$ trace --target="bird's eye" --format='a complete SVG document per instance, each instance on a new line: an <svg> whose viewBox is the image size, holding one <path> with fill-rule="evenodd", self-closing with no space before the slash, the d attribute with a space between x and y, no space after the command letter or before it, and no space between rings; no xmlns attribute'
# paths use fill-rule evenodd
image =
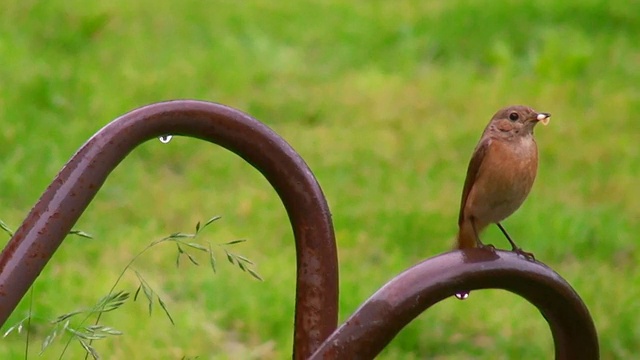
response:
<svg viewBox="0 0 640 360"><path fill-rule="evenodd" d="M519 119L519 117L518 113L514 112L513 112L509 114L509 118L510 120L515 121Z"/></svg>

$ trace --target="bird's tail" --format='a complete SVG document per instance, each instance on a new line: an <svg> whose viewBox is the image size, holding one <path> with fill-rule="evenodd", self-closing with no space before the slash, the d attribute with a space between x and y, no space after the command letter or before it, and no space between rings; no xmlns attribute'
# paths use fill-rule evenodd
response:
<svg viewBox="0 0 640 360"><path fill-rule="evenodd" d="M472 248L477 246L476 236L470 223L471 222L463 222L460 227L458 232L456 236L456 241L455 248L458 249Z"/></svg>

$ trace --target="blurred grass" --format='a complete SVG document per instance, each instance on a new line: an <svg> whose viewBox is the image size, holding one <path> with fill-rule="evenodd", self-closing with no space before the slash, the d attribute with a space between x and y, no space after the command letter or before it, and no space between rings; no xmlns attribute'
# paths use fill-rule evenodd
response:
<svg viewBox="0 0 640 360"><path fill-rule="evenodd" d="M0 15L0 187L0 218L16 227L57 172L81 144L108 121L138 106L166 99L195 98L219 102L244 110L272 127L296 148L317 175L332 208L339 248L341 321L395 274L423 259L450 249L467 161L483 127L498 107L519 102L553 114L551 126L536 131L540 152L540 171L534 190L522 209L504 223L520 244L565 277L583 297L595 320L604 359L629 358L640 351L640 321L637 235L639 231L640 126L635 118L640 111L640 5L624 1L413 1L344 3L336 0L283 3L255 0L240 2L170 1L46 2L5 0ZM96 241L68 238L37 281L33 310L38 318L33 337L36 346L45 334L47 319L92 303L105 294L126 262L149 242L177 231L189 231L197 221L219 213L224 218L207 230L211 241L222 242L237 238L250 239L236 251L256 261L265 283L259 283L233 268L222 266L214 277L208 269L175 268L173 248L153 251L135 266L164 298L178 324L174 327L158 312L149 318L145 304L132 303L104 318L105 322L125 332L125 336L95 344L105 358L282 358L290 355L293 316L294 250L286 215L273 190L255 170L225 150L192 139L175 138L167 145L152 141L139 147L117 168L76 226L96 236ZM531 305L510 294L498 290L473 293L468 301L447 300L419 317L394 340L380 358L550 358L553 346L547 324ZM24 337L3 338L0 357L22 358ZM4 328L25 316L28 304L23 302ZM492 228L484 237L504 248L500 234ZM45 358L57 358L60 347L46 351ZM134 276L126 280L132 292L136 285ZM70 352L65 358L77 358L80 352Z"/></svg>

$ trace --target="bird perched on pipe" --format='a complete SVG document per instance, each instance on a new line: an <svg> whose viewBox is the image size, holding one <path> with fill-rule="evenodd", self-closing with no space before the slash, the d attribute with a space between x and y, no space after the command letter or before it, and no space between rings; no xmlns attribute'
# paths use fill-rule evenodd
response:
<svg viewBox="0 0 640 360"><path fill-rule="evenodd" d="M485 246L480 239L479 235L489 224L496 223L512 246L512 250L528 258L533 259L533 254L524 251L515 244L500 222L515 212L523 203L530 191L536 177L538 162L538 150L533 134L534 127L539 122L548 125L550 113L538 112L527 106L510 106L501 109L495 114L485 129L474 151L469 164L462 194L458 223L457 248L461 249Z"/></svg>

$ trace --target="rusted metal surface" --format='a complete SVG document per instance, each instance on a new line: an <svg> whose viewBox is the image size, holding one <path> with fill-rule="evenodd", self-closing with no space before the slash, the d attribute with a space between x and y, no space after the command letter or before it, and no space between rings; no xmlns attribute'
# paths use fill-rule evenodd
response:
<svg viewBox="0 0 640 360"><path fill-rule="evenodd" d="M262 173L277 191L287 211L292 224L297 250L297 285L294 342L294 358L307 358L337 326L338 282L337 256L331 217L325 198L313 174L298 154L280 137L264 125L247 115L229 107L211 103L185 100L154 104L133 111L113 121L88 140L64 167L44 193L0 255L0 325L3 324L97 192L109 174L132 149L144 142L166 134L190 136L216 143L239 155Z"/></svg>
<svg viewBox="0 0 640 360"><path fill-rule="evenodd" d="M135 110L113 121L91 138L68 162L42 196L0 255L0 325L3 324L102 185L111 171L139 144L166 134L192 136L218 144L234 152L258 169L276 189L284 204L292 224L297 249L297 286L293 358L300 359L369 359L374 357L414 318L434 304L458 293L488 288L504 289L522 296L538 308L549 324L553 335L557 359L597 359L599 355L597 336L593 322L584 303L565 280L542 263L525 260L514 253L476 248L448 253L426 260L395 277L368 300L337 331L338 281L337 256L331 218L325 198L311 171L297 153L280 137L258 121L234 109L217 104L195 101L173 101L151 105ZM483 296L480 291L471 296Z"/></svg>
<svg viewBox="0 0 640 360"><path fill-rule="evenodd" d="M523 297L536 306L548 322L554 339L556 359L573 359L590 360L599 358L599 348L596 330L586 307L578 295L564 279L542 263L526 260L511 252L474 248L445 254L427 260L405 271L390 281L371 297L342 325L329 337L313 355L310 359L372 359L396 336L401 329L426 309L440 301L466 291L491 288L508 290ZM472 292L470 296L482 296L482 292ZM448 301L460 301L454 298Z"/></svg>

